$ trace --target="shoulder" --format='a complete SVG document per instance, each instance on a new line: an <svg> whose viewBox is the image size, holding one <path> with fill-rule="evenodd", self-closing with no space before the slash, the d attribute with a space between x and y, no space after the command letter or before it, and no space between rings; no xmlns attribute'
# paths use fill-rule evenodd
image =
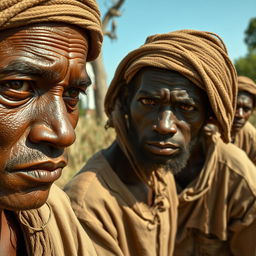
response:
<svg viewBox="0 0 256 256"><path fill-rule="evenodd" d="M255 140L256 140L256 128L248 121L245 125L243 129L243 130L245 134L249 134L252 139Z"/></svg>
<svg viewBox="0 0 256 256"><path fill-rule="evenodd" d="M105 181L105 172L109 167L107 161L104 157L100 151L93 156L89 160L77 175L72 178L69 183L65 186L64 190L69 197L72 203L72 207L84 208L85 198L87 202L87 204L90 202L94 203L98 200L100 200L106 192L107 188L107 185Z"/></svg>
<svg viewBox="0 0 256 256"><path fill-rule="evenodd" d="M255 166L248 157L246 153L242 150L233 144L231 143L226 144L220 140L217 147L216 146L217 154L217 161L222 168L218 168L221 173L224 169L230 173L230 175L231 175L237 179L243 180L248 186L254 195L256 196L256 168Z"/></svg>

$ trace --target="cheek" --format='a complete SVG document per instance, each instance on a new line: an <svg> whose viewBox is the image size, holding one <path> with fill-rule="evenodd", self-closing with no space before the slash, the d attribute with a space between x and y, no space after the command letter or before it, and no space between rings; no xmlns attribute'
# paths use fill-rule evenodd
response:
<svg viewBox="0 0 256 256"><path fill-rule="evenodd" d="M248 120L252 113L252 111L249 111L245 113L244 118L246 121Z"/></svg>
<svg viewBox="0 0 256 256"><path fill-rule="evenodd" d="M7 113L6 109L0 108L0 113L1 111L0 118L0 147L3 148L7 149L13 145L17 141L18 141L24 132L26 128L26 124L24 121L24 113L20 111L19 112L15 111L8 111Z"/></svg>

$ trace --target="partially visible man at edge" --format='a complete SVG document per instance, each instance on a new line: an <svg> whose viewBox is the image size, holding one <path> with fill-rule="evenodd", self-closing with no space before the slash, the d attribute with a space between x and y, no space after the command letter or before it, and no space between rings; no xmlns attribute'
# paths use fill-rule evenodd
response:
<svg viewBox="0 0 256 256"><path fill-rule="evenodd" d="M0 154L0 207L1 221L0 256L26 255L41 256L69 256L96 255L93 245L78 221L70 206L70 202L65 193L52 184L61 174L63 168L67 163L65 148L73 143L75 139L74 129L78 120L78 107L79 93L84 92L90 83L90 79L85 70L86 62L95 59L99 53L102 41L102 37L99 11L96 3L91 0L64 0L60 2L52 0L22 0L16 1L6 0L0 2Z"/></svg>
<svg viewBox="0 0 256 256"><path fill-rule="evenodd" d="M211 33L191 30L183 30L149 37L144 45L128 54L120 63L106 95L105 107L109 120L109 125L115 128L118 137L110 147L97 153L89 161L65 188L71 199L73 209L94 243L97 252L101 255L169 256L173 254L177 208L175 185L171 173L176 174L176 181L179 191L179 208L177 241L174 255L184 256L217 255L221 252L225 255L248 255L248 246L254 246L251 235L255 212L255 198L256 190L253 181L256 176L255 168L242 151L233 145L228 146L215 136L208 151L205 145L203 129L209 118L215 118L224 141L229 142L237 92L237 79L236 72L229 58L224 44L218 36ZM238 161L235 156L242 154ZM200 176L199 183L194 184Z"/></svg>
<svg viewBox="0 0 256 256"><path fill-rule="evenodd" d="M238 92L236 109L234 121L233 122L231 135L232 137L232 143L233 143L240 148L245 151L248 156L255 165L256 163L256 129L248 120L253 113L256 106L256 84L250 78L243 76L238 76Z"/></svg>

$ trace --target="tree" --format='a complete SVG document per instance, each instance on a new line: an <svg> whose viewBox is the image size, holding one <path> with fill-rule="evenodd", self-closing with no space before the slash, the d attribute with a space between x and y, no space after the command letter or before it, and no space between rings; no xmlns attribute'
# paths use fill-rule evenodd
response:
<svg viewBox="0 0 256 256"><path fill-rule="evenodd" d="M106 118L104 112L104 99L107 89L107 83L105 67L103 61L102 53L101 52L99 56L95 61L91 62L95 77L95 86L96 84L95 93L95 101L96 115L97 121L102 122L104 122ZM123 4L126 0L112 0L112 6L109 8L105 14L102 19L102 28L104 36L108 36L111 39L117 39L116 30L116 23L115 19L116 17L120 17L121 15L120 9ZM109 30L108 28L111 22L112 22Z"/></svg>
<svg viewBox="0 0 256 256"><path fill-rule="evenodd" d="M256 46L256 18L252 18L249 23L247 28L245 32L246 36L245 37L245 43L247 44L249 52L255 52Z"/></svg>
<svg viewBox="0 0 256 256"><path fill-rule="evenodd" d="M249 77L255 81L256 81L256 54L249 53L251 54L248 54L244 57L242 57L235 61L235 65L238 75L248 76Z"/></svg>
<svg viewBox="0 0 256 256"><path fill-rule="evenodd" d="M249 77L255 81L256 81L256 18L252 18L249 22L249 23L245 31L245 44L246 42L248 48L248 52L246 56L235 60L235 66L237 70L238 75L248 76Z"/></svg>

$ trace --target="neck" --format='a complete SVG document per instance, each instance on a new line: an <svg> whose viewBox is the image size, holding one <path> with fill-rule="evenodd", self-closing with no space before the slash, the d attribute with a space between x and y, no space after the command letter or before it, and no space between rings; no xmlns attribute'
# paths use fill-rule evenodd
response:
<svg viewBox="0 0 256 256"><path fill-rule="evenodd" d="M124 184L125 184L130 191L135 197L138 201L142 201L145 203L149 204L153 200L152 199L149 195L151 194L150 191L149 187L139 178L132 166L126 156L121 149L116 141L110 146L110 147L103 151L103 154L106 158L113 170Z"/></svg>
<svg viewBox="0 0 256 256"><path fill-rule="evenodd" d="M201 171L203 167L205 160L205 153L207 149L203 140L201 139L193 148L190 153L190 157L185 168L184 168L176 175L175 176L176 183L178 183L178 185L184 189L185 188L196 178L197 178Z"/></svg>
<svg viewBox="0 0 256 256"><path fill-rule="evenodd" d="M0 255L9 255L14 256L12 255L17 255L17 234L14 230L11 224L10 225L11 219L11 217L6 215L8 214L3 210L1 210L1 225L0 244Z"/></svg>

